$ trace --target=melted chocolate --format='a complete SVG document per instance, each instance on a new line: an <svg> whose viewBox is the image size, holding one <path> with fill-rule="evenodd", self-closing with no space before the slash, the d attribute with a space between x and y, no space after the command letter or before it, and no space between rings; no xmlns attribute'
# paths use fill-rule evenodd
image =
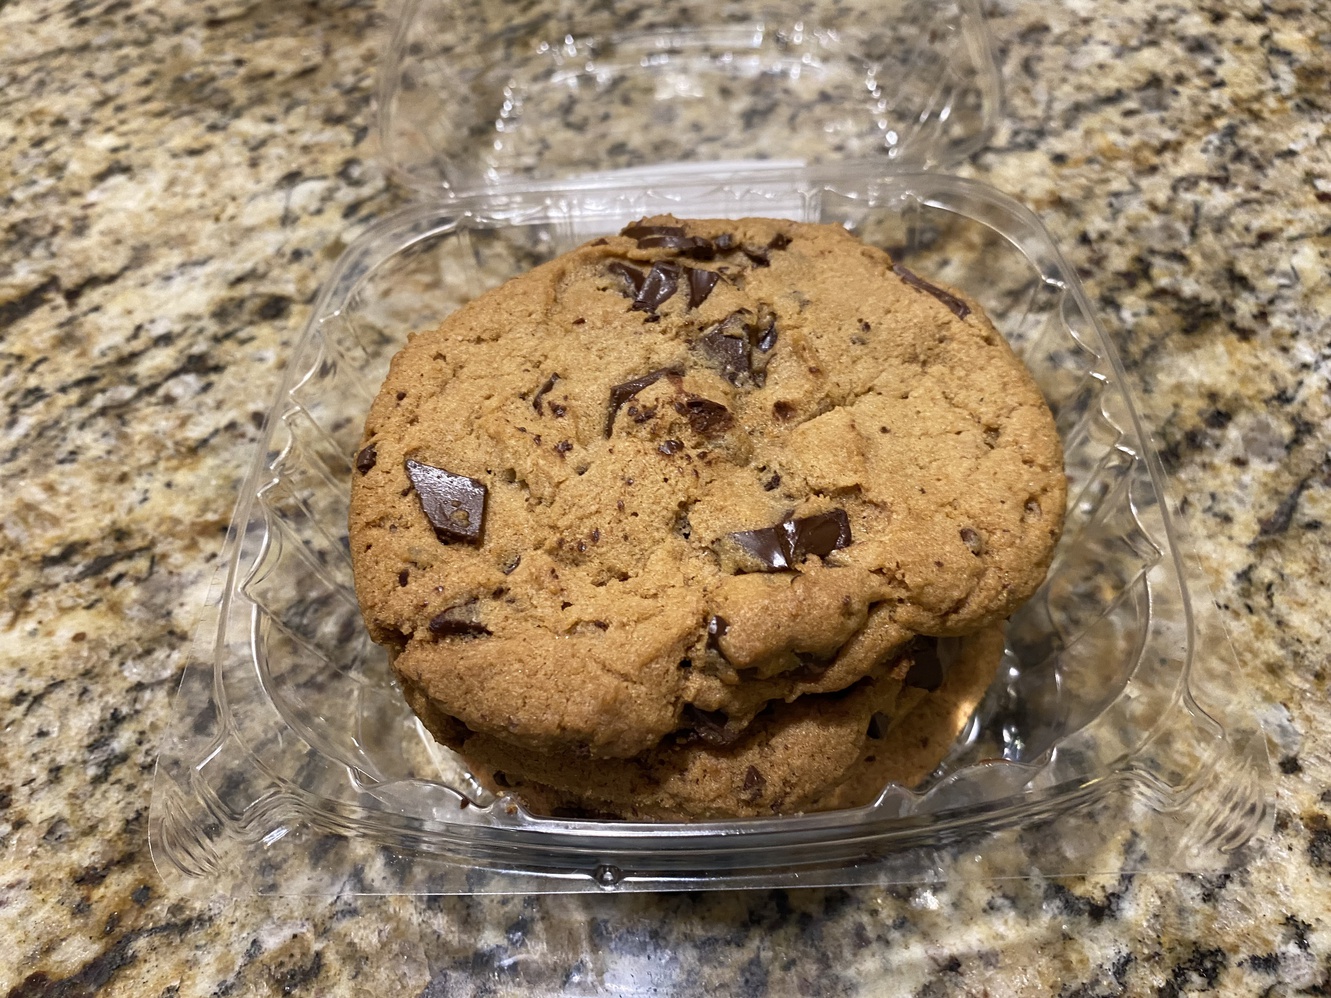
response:
<svg viewBox="0 0 1331 998"><path fill-rule="evenodd" d="M555 384L560 378L559 373L552 373L535 395L532 403L533 407L538 414L543 414L542 404L544 396L552 390ZM554 407L552 403L552 411Z"/></svg>
<svg viewBox="0 0 1331 998"><path fill-rule="evenodd" d="M900 264L894 264L893 271L908 285L925 292L933 296L947 307L960 319L964 319L971 311L967 304L948 292L924 280Z"/></svg>
<svg viewBox="0 0 1331 998"><path fill-rule="evenodd" d="M685 271L689 288L688 309L696 309L705 301L720 280L720 274L710 270L686 267Z"/></svg>
<svg viewBox="0 0 1331 998"><path fill-rule="evenodd" d="M652 265L632 305L630 310L653 312L677 292L681 269L678 264L668 261L658 261Z"/></svg>
<svg viewBox="0 0 1331 998"><path fill-rule="evenodd" d="M704 711L689 703L683 709L681 718L705 743L716 746L723 746L731 744L739 738L741 732L728 730L728 716L722 711Z"/></svg>
<svg viewBox="0 0 1331 998"><path fill-rule="evenodd" d="M355 466L358 472L363 475L372 470L376 463L377 457L376 445L370 444L360 451L355 460Z"/></svg>
<svg viewBox="0 0 1331 998"><path fill-rule="evenodd" d="M488 636L492 634L491 630L478 622L450 616L454 611L443 611L430 620L428 627L432 634L439 637L450 636L464 636L469 637Z"/></svg>
<svg viewBox="0 0 1331 998"><path fill-rule="evenodd" d="M796 568L808 555L824 556L853 543L848 517L844 511L838 509L806 518L789 519L772 527L729 534L732 541L747 554L763 565L762 571L778 571Z"/></svg>
<svg viewBox="0 0 1331 998"><path fill-rule="evenodd" d="M407 459L406 464L407 473L418 495L423 510L441 543L457 541L476 544L480 543L483 530L487 488L478 480L452 473L446 470Z"/></svg>
<svg viewBox="0 0 1331 998"><path fill-rule="evenodd" d="M944 677L944 667L937 650L937 639L929 638L918 638L912 644L911 651L913 662L903 681L904 685L931 691L937 690L942 684Z"/></svg>
<svg viewBox="0 0 1331 998"><path fill-rule="evenodd" d="M719 323L708 330L695 344L733 385L745 380L760 388L765 382L766 355L777 342L776 318L764 309L763 314L756 316L745 308L732 313Z"/></svg>
<svg viewBox="0 0 1331 998"><path fill-rule="evenodd" d="M607 268L611 273L625 280L628 284L632 292L631 297L636 297L642 290L646 276L641 270L621 261L612 261Z"/></svg>
<svg viewBox="0 0 1331 998"><path fill-rule="evenodd" d="M766 780L762 773L755 765L750 765L746 771L743 783L743 790L746 796L759 797L765 788Z"/></svg>
<svg viewBox="0 0 1331 998"><path fill-rule="evenodd" d="M682 370L678 368L661 368L632 380L612 386L610 396L605 433L606 438L611 436L615 418L620 408L644 389L653 384L663 376L671 375L682 376Z"/></svg>
<svg viewBox="0 0 1331 998"><path fill-rule="evenodd" d="M733 418L727 407L718 402L690 394L683 402L677 401L674 405L675 410L687 418L693 431L703 436L711 436L724 432L733 424Z"/></svg>

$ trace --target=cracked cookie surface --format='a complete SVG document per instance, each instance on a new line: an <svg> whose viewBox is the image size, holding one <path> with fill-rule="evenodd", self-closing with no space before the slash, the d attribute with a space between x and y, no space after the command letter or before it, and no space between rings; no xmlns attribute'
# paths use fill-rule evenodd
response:
<svg viewBox="0 0 1331 998"><path fill-rule="evenodd" d="M455 736L487 733L517 747L601 758L632 758L694 723L700 711L735 739L768 704L844 690L902 651L915 635L963 635L1007 617L1042 581L1061 527L1065 493L1059 441L1050 414L1027 371L972 300L922 280L839 227L760 219L687 221L662 216L590 243L515 278L460 309L435 330L414 335L396 358L369 415L353 476L350 534L357 593L367 625L417 702L430 704Z"/></svg>

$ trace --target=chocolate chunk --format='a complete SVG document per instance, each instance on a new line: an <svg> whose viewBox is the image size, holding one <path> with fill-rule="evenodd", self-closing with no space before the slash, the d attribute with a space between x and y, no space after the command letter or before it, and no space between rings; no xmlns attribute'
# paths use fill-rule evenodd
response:
<svg viewBox="0 0 1331 998"><path fill-rule="evenodd" d="M658 446L658 452L666 456L672 456L684 448L683 442L675 439L668 439Z"/></svg>
<svg viewBox="0 0 1331 998"><path fill-rule="evenodd" d="M689 703L683 710L680 718L706 743L716 746L724 746L732 743L738 739L741 731L728 731L728 717L724 711L704 711Z"/></svg>
<svg viewBox="0 0 1331 998"><path fill-rule="evenodd" d="M791 244L791 238L783 233L776 233L769 242L767 248L773 250L784 250Z"/></svg>
<svg viewBox="0 0 1331 998"><path fill-rule="evenodd" d="M663 376L671 375L680 376L683 372L678 368L661 368L635 379L613 386L610 391L609 406L605 431L606 438L611 436L616 415L621 407L640 392L654 383Z"/></svg>
<svg viewBox="0 0 1331 998"><path fill-rule="evenodd" d="M699 345L712 361L719 367L722 374L733 383L738 383L740 378L749 374L752 370L749 349L746 339L728 335L723 331L725 327L724 322L704 335L699 341Z"/></svg>
<svg viewBox="0 0 1331 998"><path fill-rule="evenodd" d="M872 739L878 740L884 738L887 733L889 721L888 716L881 712L875 712L870 718L867 730L867 736Z"/></svg>
<svg viewBox="0 0 1331 998"><path fill-rule="evenodd" d="M713 239L713 243L717 250L721 252L728 252L734 248L734 235L729 233L725 233Z"/></svg>
<svg viewBox="0 0 1331 998"><path fill-rule="evenodd" d="M627 227L621 231L621 235L635 239L639 249L665 248L694 259L712 259L716 254L717 249L713 242L703 237L688 236L683 228L678 226L634 224Z"/></svg>
<svg viewBox="0 0 1331 998"><path fill-rule="evenodd" d="M739 548L763 565L762 571L779 571L797 567L808 554L822 557L853 542L848 517L843 510L838 509L810 517L788 520L769 528L732 533L728 536Z"/></svg>
<svg viewBox="0 0 1331 998"><path fill-rule="evenodd" d="M745 795L756 798L762 795L766 781L762 773L754 765L750 765L746 771L743 783L743 790Z"/></svg>
<svg viewBox="0 0 1331 998"><path fill-rule="evenodd" d="M658 225L647 225L640 223L634 223L622 229L619 235L637 240L655 236L667 236L682 237L686 234L682 226Z"/></svg>
<svg viewBox="0 0 1331 998"><path fill-rule="evenodd" d="M554 445L553 449L562 457L572 450L573 446L571 442L567 440L563 440Z"/></svg>
<svg viewBox="0 0 1331 998"><path fill-rule="evenodd" d="M639 239L637 245L639 249L662 248L672 250L685 257L702 260L712 260L716 255L716 247L711 241L701 237L669 235L654 235Z"/></svg>
<svg viewBox="0 0 1331 998"><path fill-rule="evenodd" d="M770 266L770 259L766 249L747 246L741 246L741 252L753 263L755 267L766 267Z"/></svg>
<svg viewBox="0 0 1331 998"><path fill-rule="evenodd" d="M727 407L715 401L690 394L684 401L678 401L673 404L676 411L687 418L693 431L703 436L712 436L725 431L733 424L733 418Z"/></svg>
<svg viewBox="0 0 1331 998"><path fill-rule="evenodd" d="M959 319L964 319L971 311L967 304L948 292L929 283L916 275L901 264L894 264L893 271L908 285L923 291L931 295L948 307Z"/></svg>
<svg viewBox="0 0 1331 998"><path fill-rule="evenodd" d="M355 467L362 475L366 474L370 470L374 468L377 458L376 445L370 444L360 451L355 460Z"/></svg>
<svg viewBox="0 0 1331 998"><path fill-rule="evenodd" d="M538 414L543 414L542 404L545 395L549 393L553 388L556 382L560 380L560 375L557 373L552 373L535 395L532 401L533 407Z"/></svg>
<svg viewBox="0 0 1331 998"><path fill-rule="evenodd" d="M399 587L405 587L409 581L409 569L403 569L399 572L398 579L398 583Z"/></svg>
<svg viewBox="0 0 1331 998"><path fill-rule="evenodd" d="M945 673L944 667L938 653L937 638L917 638L912 644L911 651L913 662L903 681L904 685L929 691L936 691L942 684Z"/></svg>
<svg viewBox="0 0 1331 998"><path fill-rule="evenodd" d="M781 477L779 473L773 473L770 479L763 483L763 489L766 491L772 491L779 487L781 481Z"/></svg>
<svg viewBox="0 0 1331 998"><path fill-rule="evenodd" d="M983 539L977 531L971 528L967 527L960 530L960 536L963 542L974 555L978 556L982 554L985 548Z"/></svg>
<svg viewBox="0 0 1331 998"><path fill-rule="evenodd" d="M468 637L487 636L492 634L491 630L478 622L458 617L456 608L444 611L430 620L428 628L433 635L441 637L448 636L464 636Z"/></svg>
<svg viewBox="0 0 1331 998"><path fill-rule="evenodd" d="M765 309L758 317L745 308L732 313L707 331L695 344L731 383L750 382L758 388L765 384L766 354L775 344L777 336L774 316Z"/></svg>
<svg viewBox="0 0 1331 998"><path fill-rule="evenodd" d="M720 279L719 273L710 270L686 267L685 271L689 287L689 298L687 307L694 310L706 300Z"/></svg>
<svg viewBox="0 0 1331 998"><path fill-rule="evenodd" d="M636 297L642 290L647 276L639 269L621 261L612 261L606 268L612 273L624 279L632 290L632 297Z"/></svg>
<svg viewBox="0 0 1331 998"><path fill-rule="evenodd" d="M668 261L658 261L652 265L632 305L630 310L653 312L677 292L681 269L678 264Z"/></svg>
<svg viewBox="0 0 1331 998"><path fill-rule="evenodd" d="M481 481L408 459L405 463L408 475L417 492L423 511L433 527L438 539L445 543L456 541L479 544L482 538L487 489Z"/></svg>
<svg viewBox="0 0 1331 998"><path fill-rule="evenodd" d="M756 341L755 345L760 352L767 353L775 346L777 339L776 320L774 314L768 318L766 326L761 333Z"/></svg>

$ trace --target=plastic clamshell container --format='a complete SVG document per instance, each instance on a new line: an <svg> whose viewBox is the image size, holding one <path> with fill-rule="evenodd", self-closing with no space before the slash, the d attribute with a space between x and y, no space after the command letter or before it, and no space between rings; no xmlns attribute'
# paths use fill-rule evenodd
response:
<svg viewBox="0 0 1331 998"><path fill-rule="evenodd" d="M419 0L406 6L382 71L381 144L394 173L420 193L420 202L372 226L338 261L298 342L236 510L222 566L208 596L159 761L150 822L152 852L163 876L179 890L229 894L444 893L690 889L902 882L1114 871L1211 870L1233 863L1271 824L1269 757L1204 589L1189 577L1158 464L1136 414L1114 350L1072 272L1033 213L983 184L934 172L981 146L998 113L998 83L977 4L916 2L749 5L581 5L552 0L544 14L466 0ZM385 651L368 641L353 592L346 527L352 452L390 359L411 331L431 327L474 296L586 240L662 211L685 217L765 216L842 224L919 272L973 294L1034 374L1058 421L1070 484L1066 528L1045 585L1012 619L1000 676L944 762L919 788L887 787L872 806L829 813L679 824L541 818L485 791L416 721L396 687Z"/></svg>

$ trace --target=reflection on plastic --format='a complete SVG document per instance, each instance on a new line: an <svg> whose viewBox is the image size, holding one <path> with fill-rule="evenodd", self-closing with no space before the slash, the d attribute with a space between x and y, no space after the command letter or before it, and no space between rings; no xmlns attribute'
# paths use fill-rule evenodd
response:
<svg viewBox="0 0 1331 998"><path fill-rule="evenodd" d="M1265 740L1234 692L1228 646L1215 636L1207 598L1194 601L1162 490L1162 472L1146 446L1110 344L1095 324L1083 294L1034 215L983 185L953 178L835 167L763 173L699 190L696 174L615 190L410 209L372 229L341 261L290 364L291 375L237 512L225 572L212 593L161 756L150 835L159 868L178 888L234 892L337 894L354 869L357 891L372 893L553 892L901 882L1111 870L1214 870L1257 839L1271 822ZM569 248L590 231L604 232L667 206L687 216L694 208L681 189L723 215L763 214L769 200L799 201L807 219L845 224L936 280L972 290L1031 368L1051 404L1065 444L1070 482L1068 527L1045 585L1012 620L1005 668L965 735L931 778L918 789L887 788L876 805L852 811L748 821L669 825L536 818L477 787L457 758L430 740L394 688L384 653L365 636L352 592L345 524L350 462L368 401L408 330L430 326L481 291Z"/></svg>

